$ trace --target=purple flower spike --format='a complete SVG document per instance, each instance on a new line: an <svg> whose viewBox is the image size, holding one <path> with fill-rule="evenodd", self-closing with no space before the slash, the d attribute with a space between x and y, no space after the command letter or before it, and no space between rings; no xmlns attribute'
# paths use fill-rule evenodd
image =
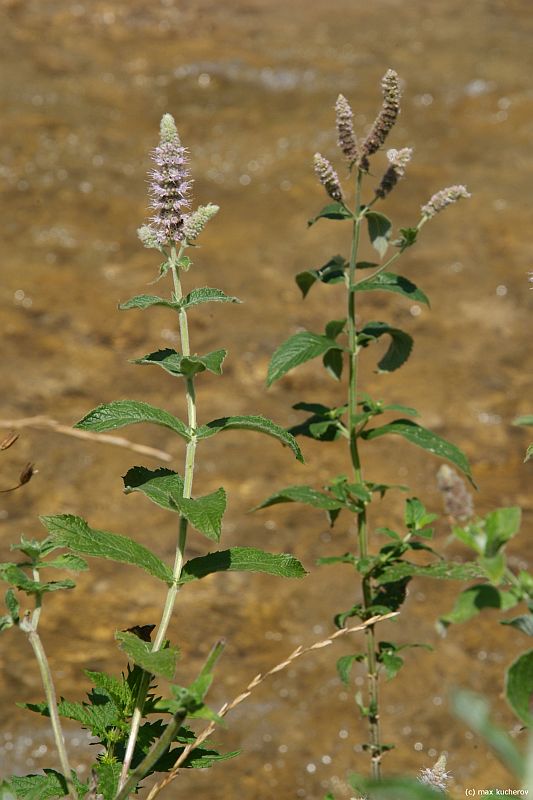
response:
<svg viewBox="0 0 533 800"><path fill-rule="evenodd" d="M150 182L151 207L155 212L151 219L151 228L160 246L172 245L181 240L185 214L190 206L190 191L192 183L187 163L187 151L181 144L173 117L169 114L165 114L161 121L159 145L154 149L152 156L155 167L149 172Z"/></svg>

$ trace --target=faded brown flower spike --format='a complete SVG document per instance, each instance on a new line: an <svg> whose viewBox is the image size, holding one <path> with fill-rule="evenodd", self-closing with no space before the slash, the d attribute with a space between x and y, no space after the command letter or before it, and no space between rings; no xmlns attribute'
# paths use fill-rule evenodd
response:
<svg viewBox="0 0 533 800"><path fill-rule="evenodd" d="M359 165L360 169L368 172L369 164L369 157L376 152L383 145L399 114L401 94L398 75L394 70L389 69L385 74L382 80L383 102L382 107L369 133L361 146Z"/></svg>

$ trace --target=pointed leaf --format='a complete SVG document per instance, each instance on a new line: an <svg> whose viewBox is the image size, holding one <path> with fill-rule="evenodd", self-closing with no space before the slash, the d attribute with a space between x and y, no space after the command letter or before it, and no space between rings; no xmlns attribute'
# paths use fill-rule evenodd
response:
<svg viewBox="0 0 533 800"><path fill-rule="evenodd" d="M210 494L199 498L176 498L172 497L170 501L181 514L188 520L191 525L210 539L218 542L221 535L221 528L222 518L226 508L227 499L225 490L222 487Z"/></svg>
<svg viewBox="0 0 533 800"><path fill-rule="evenodd" d="M366 215L369 236L373 247L378 251L379 255L383 258L388 248L392 227L390 220L384 215L377 212L370 211Z"/></svg>
<svg viewBox="0 0 533 800"><path fill-rule="evenodd" d="M287 487L273 494L252 510L256 510L272 506L280 503L289 502L300 502L323 510L342 508L344 504L336 498L316 490L309 486L303 485L296 485Z"/></svg>
<svg viewBox="0 0 533 800"><path fill-rule="evenodd" d="M179 304L182 309L186 309L198 305L210 302L235 303L243 302L236 297L225 294L222 290L208 287L195 288L190 292L181 300Z"/></svg>
<svg viewBox="0 0 533 800"><path fill-rule="evenodd" d="M373 277L367 279L356 284L353 288L354 291L385 291L397 293L413 301L421 302L429 307L429 300L423 291L419 289L416 285L406 278L397 274L384 271Z"/></svg>
<svg viewBox="0 0 533 800"><path fill-rule="evenodd" d="M190 560L184 566L181 577L180 583L185 583L216 572L229 571L249 571L260 572L281 577L300 578L307 574L300 562L293 556L286 554L274 554L249 547L237 547L226 550L213 552L207 555Z"/></svg>
<svg viewBox="0 0 533 800"><path fill-rule="evenodd" d="M472 579L485 577L484 571L477 563L471 562L462 563L450 562L441 562L426 566L421 566L405 561L400 561L384 569L377 577L378 584L386 584L397 581L409 576L421 576L439 579L467 581Z"/></svg>
<svg viewBox="0 0 533 800"><path fill-rule="evenodd" d="M175 432L188 442L190 438L189 430L183 422L164 410L139 401L121 400L101 405L90 412L73 427L96 432L103 432L113 430L127 425L147 422L167 427Z"/></svg>
<svg viewBox="0 0 533 800"><path fill-rule="evenodd" d="M340 380L342 376L343 366L343 351L340 349L336 349L332 348L323 355L323 364L329 374L336 380Z"/></svg>
<svg viewBox="0 0 533 800"><path fill-rule="evenodd" d="M183 496L183 479L175 471L165 468L160 468L153 470L143 467L137 466L130 469L123 478L125 494L137 491L141 492L158 505L168 510L176 511L175 507L171 502L171 498L179 498Z"/></svg>
<svg viewBox="0 0 533 800"><path fill-rule="evenodd" d="M340 657L337 661L336 666L338 674L341 680L345 685L349 685L350 674L354 663L361 661L365 657L361 654L353 654Z"/></svg>
<svg viewBox="0 0 533 800"><path fill-rule="evenodd" d="M468 621L479 613L485 608L502 608L502 597L500 591L495 587L486 584L482 584L466 588L457 598L453 610L439 619L445 625L462 623Z"/></svg>
<svg viewBox="0 0 533 800"><path fill-rule="evenodd" d="M63 553L51 559L37 563L36 565L36 569L53 568L70 570L76 572L89 570L89 567L85 559L71 553Z"/></svg>
<svg viewBox="0 0 533 800"><path fill-rule="evenodd" d="M170 301L160 297L151 295L140 295L134 297L118 306L119 310L141 309L142 310L154 306L161 306L170 308L175 310L179 310L179 303L175 301Z"/></svg>
<svg viewBox="0 0 533 800"><path fill-rule="evenodd" d="M295 280L303 295L304 299L311 288L317 281L327 284L335 284L343 281L347 263L342 256L337 255L324 265L317 269L311 269L297 274Z"/></svg>
<svg viewBox="0 0 533 800"><path fill-rule="evenodd" d="M113 800L118 791L122 765L118 762L101 761L96 763L94 768L98 778L98 792L103 796L103 800Z"/></svg>
<svg viewBox="0 0 533 800"><path fill-rule="evenodd" d="M533 694L533 650L524 653L512 664L507 673L506 678L506 697L512 709L522 722L530 728L533 724L533 710L532 706Z"/></svg>
<svg viewBox="0 0 533 800"><path fill-rule="evenodd" d="M47 769L44 775L11 776L9 779L10 786L15 793L17 800L50 800L53 798L60 798L68 795L68 790L64 776L55 770Z"/></svg>
<svg viewBox="0 0 533 800"><path fill-rule="evenodd" d="M352 213L341 203L335 202L329 204L322 208L318 215L308 221L308 227L312 226L318 219L325 218L339 220L350 218L353 219Z"/></svg>
<svg viewBox="0 0 533 800"><path fill-rule="evenodd" d="M8 610L14 622L17 622L19 618L19 609L20 611L19 603L17 599L15 594L12 589L8 589L5 596L5 603Z"/></svg>
<svg viewBox="0 0 533 800"><path fill-rule="evenodd" d="M277 425L269 419L262 416L252 416L236 415L238 416L223 417L212 421L198 428L196 432L198 440L205 439L222 431L239 429L256 431L271 436L290 448L294 454L297 460L303 463L304 459L300 449L294 437L284 429Z"/></svg>
<svg viewBox="0 0 533 800"><path fill-rule="evenodd" d="M183 480L179 475L171 470L162 468L152 471L143 467L133 467L124 477L125 493L136 491L142 492L158 505L169 510L179 513L187 519L191 525L212 540L218 541L221 534L221 522L226 506L226 494L223 488L203 497L192 499L183 498Z"/></svg>
<svg viewBox="0 0 533 800"><path fill-rule="evenodd" d="M533 414L529 414L527 415L523 415L518 417L513 420L512 424L519 426L533 426Z"/></svg>
<svg viewBox="0 0 533 800"><path fill-rule="evenodd" d="M391 336L391 344L383 357L378 363L379 372L391 372L397 369L405 363L409 357L413 346L413 340L411 336L397 328L391 326L383 322L368 322L358 335L358 340L363 346L367 346L370 341L377 339L385 334Z"/></svg>
<svg viewBox="0 0 533 800"><path fill-rule="evenodd" d="M89 556L98 557L136 566L167 583L171 583L173 579L171 570L153 553L149 549L127 537L109 532L93 529L82 518L72 515L57 515L55 516L41 516L40 520L51 536L58 545Z"/></svg>
<svg viewBox="0 0 533 800"><path fill-rule="evenodd" d="M521 511L520 507L510 507L506 508L501 508L487 514L485 521L485 531L487 538L484 555L488 557L495 556L508 541L519 532L521 519Z"/></svg>
<svg viewBox="0 0 533 800"><path fill-rule="evenodd" d="M152 674L163 677L169 680L173 679L179 654L178 650L174 648L165 648L158 651L152 651L152 647L151 643L145 642L133 633L126 631L116 631L115 637L119 643L120 648L127 654L132 661L144 670Z"/></svg>
<svg viewBox="0 0 533 800"><path fill-rule="evenodd" d="M329 337L312 333L307 331L303 331L294 335L284 342L273 354L269 367L267 379L267 386L278 380L290 370L310 360L326 353L330 348L339 348L335 341Z"/></svg>
<svg viewBox="0 0 533 800"><path fill-rule="evenodd" d="M469 463L465 455L459 448L427 429L408 419L398 419L388 424L362 432L362 438L369 440L388 434L400 435L408 441L441 458L446 459L452 463L462 471L475 487L471 473Z"/></svg>
<svg viewBox="0 0 533 800"><path fill-rule="evenodd" d="M171 348L166 348L146 355L138 359L132 359L132 363L141 364L150 364L157 365L161 367L172 375L190 377L195 374L208 370L216 374L222 374L222 364L228 352L223 349L211 352L203 356L183 356Z"/></svg>

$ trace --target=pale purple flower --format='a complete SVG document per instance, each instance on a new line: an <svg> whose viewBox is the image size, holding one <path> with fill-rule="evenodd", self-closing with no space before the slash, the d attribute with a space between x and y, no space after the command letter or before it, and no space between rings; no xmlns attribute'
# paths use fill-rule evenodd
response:
<svg viewBox="0 0 533 800"><path fill-rule="evenodd" d="M391 149L387 151L387 157L389 162L389 166L382 178L379 186L375 191L376 195L381 198L385 198L404 175L407 164L410 162L413 150L407 147L399 150Z"/></svg>
<svg viewBox="0 0 533 800"><path fill-rule="evenodd" d="M382 107L369 133L360 148L360 158L359 165L362 170L369 171L369 157L373 154L383 145L399 114L401 94L398 74L390 68L385 74L381 84L383 95Z"/></svg>
<svg viewBox="0 0 533 800"><path fill-rule="evenodd" d="M160 246L171 245L181 240L185 214L190 205L190 191L192 183L188 167L187 150L182 146L173 117L169 114L165 114L161 121L159 145L153 150L152 157L155 167L149 172L150 182L151 207L154 211L151 221L150 228Z"/></svg>
<svg viewBox="0 0 533 800"><path fill-rule="evenodd" d="M472 495L467 489L465 483L453 469L447 465L442 464L437 473L437 486L443 496L445 512L454 519L460 521L471 519L474 515L474 511Z"/></svg>
<svg viewBox="0 0 533 800"><path fill-rule="evenodd" d="M358 154L357 142L353 127L353 112L349 103L343 95L339 94L335 105L336 117L336 124L338 136L338 146L350 164L357 160Z"/></svg>
<svg viewBox="0 0 533 800"><path fill-rule="evenodd" d="M337 202L343 202L343 196L338 175L329 161L319 153L314 154L314 167L316 175L330 197Z"/></svg>
<svg viewBox="0 0 533 800"><path fill-rule="evenodd" d="M434 194L426 204L420 208L423 216L429 219L449 205L454 203L463 198L470 198L471 196L464 185L454 185L443 189Z"/></svg>

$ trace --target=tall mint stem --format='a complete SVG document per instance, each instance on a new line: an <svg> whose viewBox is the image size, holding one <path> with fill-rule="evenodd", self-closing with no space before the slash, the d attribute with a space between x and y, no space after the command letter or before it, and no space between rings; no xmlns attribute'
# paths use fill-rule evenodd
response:
<svg viewBox="0 0 533 800"><path fill-rule="evenodd" d="M51 671L41 639L37 631L38 623L41 611L41 598L37 594L36 607L31 617L27 616L20 622L20 627L27 635L39 666L43 686L54 738L62 771L65 778L68 791L68 797L72 800L77 800L78 796L72 780L72 771L70 766L63 733L58 712L57 697ZM34 581L39 581L39 570L33 570Z"/></svg>
<svg viewBox="0 0 533 800"><path fill-rule="evenodd" d="M179 581L183 567L187 536L188 521L180 516L178 538L173 569L173 581L168 590L161 618L152 648L153 652L158 651L164 643L179 589ZM186 378L186 395L188 422L191 436L186 448L183 497L191 498L197 443L196 432L196 402L194 378ZM150 673L145 673L139 687L131 722L130 732L120 778L120 788L123 792L126 783L142 719L144 705L148 691L150 680ZM179 262L186 245L182 245L177 254L175 246L171 248L169 263L172 274L175 300L182 300L182 293ZM190 346L187 314L185 309L179 309L179 321L182 356L190 356ZM116 797L128 796L121 793Z"/></svg>
<svg viewBox="0 0 533 800"><path fill-rule="evenodd" d="M352 242L348 278L348 335L349 357L348 413L350 452L356 483L363 484L361 464L358 448L358 435L356 418L358 402L357 386L359 350L357 340L356 315L356 285L355 276L361 224L364 217L364 210L361 205L361 188L363 172L358 170L356 179L355 200L355 217L352 234ZM369 749L371 760L372 777L378 780L381 776L381 743L379 715L378 675L376 657L376 644L374 627L370 626L365 630L366 644L366 657L368 696L368 713L370 740ZM368 536L366 510L364 509L357 514L357 534L360 558L365 558L368 554ZM363 578L363 607L367 610L372 602L371 586L368 579Z"/></svg>

